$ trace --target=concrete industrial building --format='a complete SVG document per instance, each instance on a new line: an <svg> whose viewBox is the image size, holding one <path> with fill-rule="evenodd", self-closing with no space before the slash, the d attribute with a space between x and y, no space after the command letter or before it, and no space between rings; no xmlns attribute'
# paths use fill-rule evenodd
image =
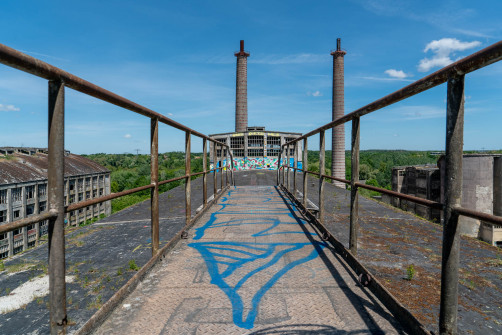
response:
<svg viewBox="0 0 502 335"><path fill-rule="evenodd" d="M44 212L48 210L47 187L47 176L48 160L47 149L3 147L0 150L0 225ZM65 186L64 200L66 205L110 194L110 171L89 159L65 151L64 180ZM44 221L6 233L0 234L0 259L11 256L37 244L39 237L47 233L48 221ZM111 214L111 205L108 201L103 203L91 206L66 214L65 222L69 225L77 225L91 219Z"/></svg>
<svg viewBox="0 0 502 335"><path fill-rule="evenodd" d="M462 164L463 166L462 207L494 215L502 216L502 155L468 154L463 156ZM444 169L444 157L440 157L437 166L418 166L394 167L392 171L392 190L439 202L444 202L444 182L445 178ZM461 215L459 221L460 233L479 238L494 245L502 245L502 226L487 223ZM442 221L441 211L428 208L408 201L393 198L389 200L392 205L410 211L430 220L438 222Z"/></svg>
<svg viewBox="0 0 502 335"><path fill-rule="evenodd" d="M235 132L222 133L209 135L210 137L215 139L230 146L230 149L234 159L234 170L260 169L277 169L279 162L278 162L281 145L285 143L301 136L301 133L290 133L274 131L266 131L264 127L248 127L247 92L247 58L251 53L244 51L244 41L240 40L240 50L234 54L237 58L236 79L236 99L235 122ZM214 165L213 143L210 142L210 153L211 169ZM223 155L225 165L226 154L226 150L222 153L218 146L217 151L218 160ZM298 167L301 168L301 156L300 152L301 148L297 146ZM294 148L290 148L290 165L292 166L294 159ZM286 159L287 154L284 150L282 160Z"/></svg>

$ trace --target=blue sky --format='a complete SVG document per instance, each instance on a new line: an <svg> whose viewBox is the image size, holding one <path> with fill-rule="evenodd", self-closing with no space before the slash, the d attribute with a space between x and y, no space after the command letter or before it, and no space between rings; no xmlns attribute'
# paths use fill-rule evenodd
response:
<svg viewBox="0 0 502 335"><path fill-rule="evenodd" d="M502 1L355 0L351 1L124 1L43 1L5 0L1 3L0 42L61 68L206 134L233 131L235 102L235 53L241 39L245 39L245 47L251 54L248 65L248 103L249 125L266 126L267 130L307 132L331 121L332 49L336 48L336 37L342 38L342 48L348 52L345 58L345 106L348 113L400 88L454 61L499 41L502 35ZM96 153L149 152L149 119L67 89L66 94L66 148L76 153ZM444 150L446 85L441 86L365 117L361 120L361 145L363 149ZM0 146L47 146L47 82L0 64ZM466 76L465 149L501 149L502 62ZM160 126L160 151L183 150L184 135L180 131ZM200 142L194 139L193 152L201 151ZM348 124L346 147L350 147ZM314 139L309 147L316 148Z"/></svg>

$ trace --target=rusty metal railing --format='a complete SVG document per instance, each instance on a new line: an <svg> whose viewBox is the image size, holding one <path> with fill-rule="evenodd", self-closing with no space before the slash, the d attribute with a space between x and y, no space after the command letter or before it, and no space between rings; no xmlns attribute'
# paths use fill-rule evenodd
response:
<svg viewBox="0 0 502 335"><path fill-rule="evenodd" d="M44 220L49 220L49 235L48 239L49 259L49 274L50 324L51 334L60 334L66 332L67 319L66 304L65 261L64 214L91 205L100 203L148 189L151 189L151 219L152 257L149 262L128 281L81 329L90 329L94 323L99 322L104 316L146 273L167 249L171 247L175 240L186 236L186 230L223 192L228 186L234 184L233 167L233 158L228 146L151 110L51 65L6 46L0 43L0 62L6 65L48 80L49 120L48 143L48 199L49 203L48 212L36 215L0 226L0 233L11 231ZM64 207L64 147L65 87L67 87L142 115L151 119L150 137L151 151L151 184L74 204ZM159 185L185 179L185 228L161 249L159 249ZM185 175L180 177L158 182L158 126L159 122L183 131L185 135ZM201 175L203 179L203 210L192 218L191 213L191 178ZM200 137L203 143L203 171L191 173L190 159L192 135ZM214 156L214 168L209 170L207 166L207 141L214 142L213 149L226 147L227 158L223 167L223 150L221 157ZM211 172L214 177L213 201L208 201L207 177ZM219 193L216 183L219 170L221 183ZM225 170L225 185L223 181L223 170ZM230 169L230 183L228 174Z"/></svg>
<svg viewBox="0 0 502 335"><path fill-rule="evenodd" d="M358 218L358 189L362 188L387 194L432 208L442 209L444 214L442 250L441 287L439 329L441 334L457 334L459 246L460 248L460 237L458 228L458 217L462 215L496 224L502 224L502 217L492 215L461 207L464 106L464 79L465 75L502 59L502 41L501 41L439 70L399 90L341 117L283 145L278 162L281 162L282 150L287 149L287 158L277 170L277 184L283 187L318 225L326 236L341 253L357 273L368 275L367 269L357 260ZM445 203L440 203L360 183L359 178L360 117L373 112L447 82L446 137L445 164ZM349 249L347 249L325 228L323 220L324 208L324 179L331 179L350 185L351 198L350 205L350 222ZM352 122L351 147L351 181L325 175L325 131L347 122ZM413 333L430 333L374 278L367 285L388 307ZM308 174L319 176L319 211L317 217L307 209L307 184ZM308 138L316 134L320 136L319 173L308 171ZM296 147L303 139L303 169L297 168L298 157L295 149L294 166L290 167L290 146ZM296 177L297 171L303 172L303 199L301 203L296 197ZM293 189L290 193L290 171L293 171Z"/></svg>

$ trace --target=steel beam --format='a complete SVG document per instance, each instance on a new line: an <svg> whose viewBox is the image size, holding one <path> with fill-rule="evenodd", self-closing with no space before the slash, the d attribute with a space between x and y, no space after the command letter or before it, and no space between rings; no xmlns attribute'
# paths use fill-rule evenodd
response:
<svg viewBox="0 0 502 335"><path fill-rule="evenodd" d="M185 184L185 203L186 225L189 226L191 219L191 179L190 175L191 169L191 135L190 131L186 131L185 134L185 172L187 176Z"/></svg>
<svg viewBox="0 0 502 335"><path fill-rule="evenodd" d="M302 164L303 172L303 205L306 209L307 207L307 203L308 177L308 172L307 174L308 168L308 140L306 137L303 141L303 160Z"/></svg>
<svg viewBox="0 0 502 335"><path fill-rule="evenodd" d="M358 188L357 184L359 180L359 158L360 136L360 119L355 117L352 121L351 144L351 193L350 216L350 226L349 249L354 256L357 256L358 223L358 212L359 208L358 201Z"/></svg>
<svg viewBox="0 0 502 335"><path fill-rule="evenodd" d="M323 219L324 209L324 179L323 175L325 174L325 131L321 129L320 134L319 151L319 174L320 172L319 181L319 220L323 225L324 221Z"/></svg>
<svg viewBox="0 0 502 335"><path fill-rule="evenodd" d="M48 233L49 271L49 298L50 320L50 330L52 335L61 334L65 334L67 322L66 305L65 260L64 212L64 104L65 100L64 83L61 81L49 81L48 96L48 165L48 191L49 211L57 213L57 217L49 219Z"/></svg>
<svg viewBox="0 0 502 335"><path fill-rule="evenodd" d="M439 326L440 334L457 334L458 292L458 279L460 236L458 226L459 215L454 209L461 206L463 172L462 171L463 145L464 105L464 75L448 79L447 90L447 110L446 133L445 162L445 189L444 220L442 250L441 287L440 315Z"/></svg>
<svg viewBox="0 0 502 335"><path fill-rule="evenodd" d="M203 173L204 171L203 178L203 206L204 208L207 204L207 139L203 137Z"/></svg>
<svg viewBox="0 0 502 335"><path fill-rule="evenodd" d="M153 186L151 189L151 227L152 249L152 257L156 255L159 249L159 200L158 169L158 119L152 117L151 122L151 185Z"/></svg>

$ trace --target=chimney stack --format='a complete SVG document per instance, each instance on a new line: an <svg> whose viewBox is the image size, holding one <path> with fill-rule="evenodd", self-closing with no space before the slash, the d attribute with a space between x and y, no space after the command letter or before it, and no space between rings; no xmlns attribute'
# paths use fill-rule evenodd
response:
<svg viewBox="0 0 502 335"><path fill-rule="evenodd" d="M234 54L237 58L236 81L236 109L235 128L235 132L245 132L247 129L248 120L247 109L247 58L251 55L244 51L244 40L240 40L240 51Z"/></svg>
<svg viewBox="0 0 502 335"><path fill-rule="evenodd" d="M330 53L333 57L333 82L332 105L332 120L336 120L344 115L344 56L346 52L341 50L341 39L337 38L337 50ZM332 176L345 179L345 139L344 124L332 128L332 163L331 172ZM333 181L334 184L339 187L345 188L345 184L337 181Z"/></svg>

